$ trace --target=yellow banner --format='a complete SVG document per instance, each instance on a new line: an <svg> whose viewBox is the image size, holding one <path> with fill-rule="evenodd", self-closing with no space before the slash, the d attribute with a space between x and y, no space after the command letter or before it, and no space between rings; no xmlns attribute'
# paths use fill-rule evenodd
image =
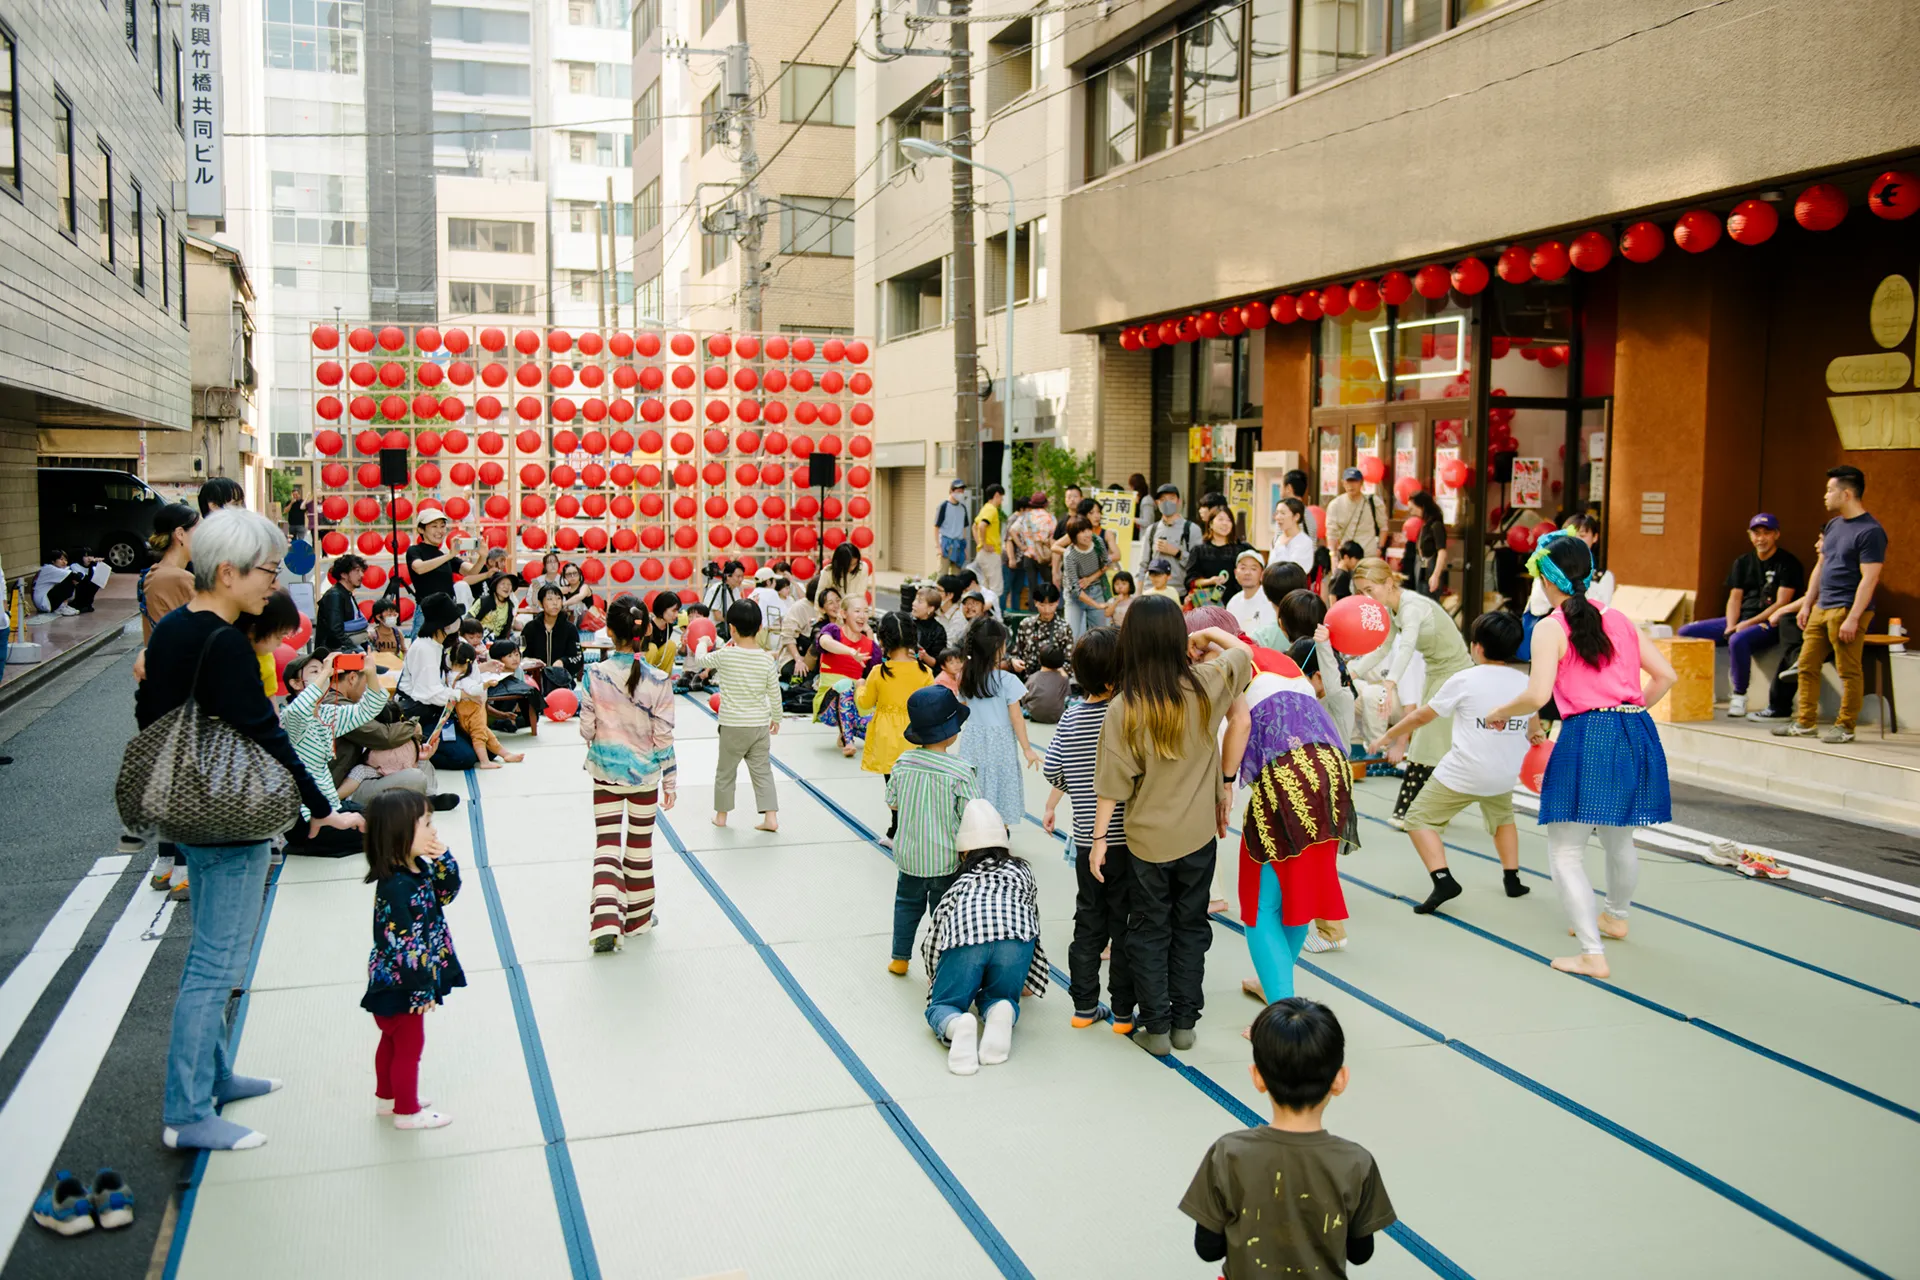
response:
<svg viewBox="0 0 1920 1280"><path fill-rule="evenodd" d="M1122 567L1130 565L1130 549L1134 531L1135 495L1129 490L1102 490L1094 494L1099 504L1102 532L1109 546L1114 551L1117 563Z"/></svg>

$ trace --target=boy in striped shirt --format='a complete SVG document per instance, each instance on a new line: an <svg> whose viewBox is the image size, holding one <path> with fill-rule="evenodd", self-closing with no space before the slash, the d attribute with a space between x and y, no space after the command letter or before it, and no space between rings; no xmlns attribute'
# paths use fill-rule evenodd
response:
<svg viewBox="0 0 1920 1280"><path fill-rule="evenodd" d="M1095 876L1088 865L1096 803L1094 780L1100 731L1109 710L1118 668L1118 629L1102 627L1087 632L1074 647L1073 666L1087 700L1070 707L1061 718L1046 751L1041 773L1052 786L1041 823L1050 834L1055 830L1057 804L1064 795L1071 801L1073 818L1072 848L1078 884L1069 966L1074 1028L1089 1026L1111 1013L1115 1033L1126 1035L1133 1030L1135 999L1125 948L1130 859L1113 857L1110 834L1104 879ZM1110 1007L1099 1002L1101 951L1108 950ZM1124 832L1118 820L1110 824L1109 832Z"/></svg>
<svg viewBox="0 0 1920 1280"><path fill-rule="evenodd" d="M335 808L344 807L331 775L335 739L365 726L376 718L389 699L384 689L366 682L365 655L319 650L297 658L284 671L290 697L281 715L282 726L316 786ZM304 851L331 854L359 852L363 837L361 830L324 828L307 840L298 839L308 834L302 826L296 826L290 846L305 846ZM303 805L302 818L310 816Z"/></svg>
<svg viewBox="0 0 1920 1280"><path fill-rule="evenodd" d="M922 915L931 913L959 871L958 834L967 803L980 795L974 766L950 752L970 711L951 690L936 685L916 691L908 700L908 725L902 734L913 746L900 755L886 783L886 803L899 815L892 853L898 870L890 974L906 976L915 934Z"/></svg>
<svg viewBox="0 0 1920 1280"><path fill-rule="evenodd" d="M730 604L726 616L732 639L725 645L714 649L712 640L704 637L684 665L689 673L713 670L719 686L719 754L715 773L713 826L724 827L734 802L738 768L743 759L747 765L761 819L754 829L769 832L778 830L777 796L770 760L770 736L778 731L782 712L776 656L760 646L757 636L762 628L762 611L756 602L746 598Z"/></svg>

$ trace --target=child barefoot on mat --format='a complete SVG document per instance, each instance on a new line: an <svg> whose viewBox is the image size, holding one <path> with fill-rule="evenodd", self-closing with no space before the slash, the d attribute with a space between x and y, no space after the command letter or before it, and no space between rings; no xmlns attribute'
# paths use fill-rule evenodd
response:
<svg viewBox="0 0 1920 1280"><path fill-rule="evenodd" d="M1408 735L1442 714L1454 717L1451 745L1406 813L1405 827L1434 884L1428 899L1413 908L1416 914L1430 914L1463 891L1448 869L1443 838L1451 819L1476 802L1500 859L1507 897L1520 897L1530 891L1519 879L1518 840L1511 793L1531 741L1546 741L1546 731L1536 715L1494 719L1488 713L1525 693L1529 677L1512 665L1524 632L1517 616L1497 610L1481 615L1471 627L1471 653L1476 666L1450 677L1428 701L1369 745L1375 752L1391 739Z"/></svg>
<svg viewBox="0 0 1920 1280"><path fill-rule="evenodd" d="M1030 865L1008 850L1009 832L995 807L983 798L968 801L956 840L962 859L957 876L937 906L922 954L930 980L927 1021L948 1048L948 1067L953 1074L972 1075L982 1066L1006 1062L1023 992L1043 996L1050 974L1039 938L1036 885ZM977 1004L982 1011L984 1031L972 1011Z"/></svg>
<svg viewBox="0 0 1920 1280"><path fill-rule="evenodd" d="M488 690L505 679L508 674L501 663L480 659L474 646L463 640L448 644L445 656L447 667L446 681L460 695L455 705L456 720L474 746L478 769L502 768L502 763L518 763L524 761L524 753L506 751L489 723L487 712Z"/></svg>
<svg viewBox="0 0 1920 1280"><path fill-rule="evenodd" d="M450 990L467 984L453 947L443 909L460 891L459 865L435 832L429 799L416 791L395 789L372 798L366 809L367 882L376 885L368 988L360 1004L373 1015L382 1035L375 1057L377 1112L392 1115L395 1128L406 1130L436 1128L450 1124L452 1116L427 1109L429 1102L418 1097L418 1070L424 1043L424 1016L438 1007Z"/></svg>
<svg viewBox="0 0 1920 1280"><path fill-rule="evenodd" d="M1222 1261L1227 1277L1313 1275L1339 1277L1373 1257L1376 1235L1398 1219L1373 1158L1363 1147L1325 1132L1321 1120L1327 1104L1349 1086L1342 1028L1330 1009L1300 997L1270 1004L1253 1023L1253 1087L1271 1097L1272 1123L1226 1134L1212 1145L1178 1207L1195 1221L1194 1247L1202 1261Z"/></svg>

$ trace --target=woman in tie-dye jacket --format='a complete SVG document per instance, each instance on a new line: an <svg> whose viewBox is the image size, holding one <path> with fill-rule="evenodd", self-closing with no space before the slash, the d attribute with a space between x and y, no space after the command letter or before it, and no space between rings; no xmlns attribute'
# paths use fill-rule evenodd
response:
<svg viewBox="0 0 1920 1280"><path fill-rule="evenodd" d="M654 886L651 846L656 808L672 809L678 788L673 740L675 700L670 675L636 659L635 646L645 638L648 617L641 601L624 594L607 609L607 624L616 652L587 670L579 708L579 732L589 746L584 767L593 779L596 838L589 940L596 953L618 951L626 935L649 932L653 925ZM621 848L624 809L625 845Z"/></svg>

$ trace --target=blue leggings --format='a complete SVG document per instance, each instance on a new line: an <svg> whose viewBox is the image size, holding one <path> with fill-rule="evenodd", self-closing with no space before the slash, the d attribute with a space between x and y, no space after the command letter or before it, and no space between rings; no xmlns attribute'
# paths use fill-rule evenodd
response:
<svg viewBox="0 0 1920 1280"><path fill-rule="evenodd" d="M1273 865L1269 863L1261 866L1259 884L1259 904L1254 923L1245 931L1246 942L1266 1000L1268 1004L1294 996L1294 968L1310 925L1284 926L1281 922L1281 891Z"/></svg>

